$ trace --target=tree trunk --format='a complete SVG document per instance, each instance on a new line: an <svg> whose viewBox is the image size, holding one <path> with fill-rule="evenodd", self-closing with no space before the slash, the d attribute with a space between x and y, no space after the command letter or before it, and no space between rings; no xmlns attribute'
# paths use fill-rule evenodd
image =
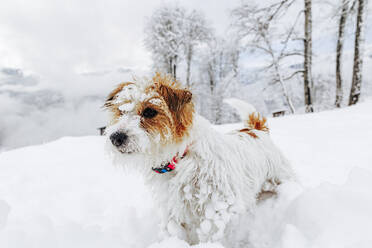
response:
<svg viewBox="0 0 372 248"><path fill-rule="evenodd" d="M285 85L284 81L280 72L279 67L277 63L278 62L274 62L276 72L278 80L282 88L283 92L283 94L289 107L292 114L296 113L295 112L295 108L290 97L289 96L287 88Z"/></svg>
<svg viewBox="0 0 372 248"><path fill-rule="evenodd" d="M170 58L169 59L168 72L166 73L169 73L175 80L177 75L177 73L176 75L177 65L177 56L174 56Z"/></svg>
<svg viewBox="0 0 372 248"><path fill-rule="evenodd" d="M215 85L214 78L213 68L212 65L209 64L208 67L209 84L210 88L210 92L213 97L214 94L214 89Z"/></svg>
<svg viewBox="0 0 372 248"><path fill-rule="evenodd" d="M186 77L186 86L189 87L190 87L190 81L191 63L193 52L192 47L191 45L188 49L186 59L187 64Z"/></svg>
<svg viewBox="0 0 372 248"><path fill-rule="evenodd" d="M177 54L174 58L173 71L173 78L176 79L177 79L177 72L176 74L177 70Z"/></svg>
<svg viewBox="0 0 372 248"><path fill-rule="evenodd" d="M232 64L234 75L234 77L237 77L238 76L239 66L239 50L235 51L234 51L232 55Z"/></svg>
<svg viewBox="0 0 372 248"><path fill-rule="evenodd" d="M362 76L363 54L363 28L364 16L363 11L364 13L365 0L358 0L358 9L356 27L355 37L354 54L354 60L353 73L352 84L349 99L349 106L355 104L359 101L361 90Z"/></svg>
<svg viewBox="0 0 372 248"><path fill-rule="evenodd" d="M312 87L312 11L311 7L312 3L312 0L304 0L305 7L304 11L305 17L305 24L304 31L305 29L304 48L304 89L305 107L305 111L308 112L313 112L312 99L311 89Z"/></svg>
<svg viewBox="0 0 372 248"><path fill-rule="evenodd" d="M213 120L215 124L217 120L217 107L215 104L215 72L212 64L210 62L208 65L208 69L207 69L209 80L210 98L210 115L208 115L212 118L209 120Z"/></svg>
<svg viewBox="0 0 372 248"><path fill-rule="evenodd" d="M214 124L221 124L222 110L222 108L221 103L222 103L221 99L216 96L215 98L214 96L214 104L216 109L215 110L215 120Z"/></svg>
<svg viewBox="0 0 372 248"><path fill-rule="evenodd" d="M349 0L343 0L342 5L342 9L340 18L339 23L338 38L337 42L336 55L336 99L335 104L338 109L339 107L340 109L343 97L342 71L341 73L342 65L342 57L343 49L344 37L345 25L348 13L348 8Z"/></svg>
<svg viewBox="0 0 372 248"><path fill-rule="evenodd" d="M173 62L172 57L170 58L169 59L168 64L169 62L168 66L168 70L167 73L173 75L173 67L172 69Z"/></svg>

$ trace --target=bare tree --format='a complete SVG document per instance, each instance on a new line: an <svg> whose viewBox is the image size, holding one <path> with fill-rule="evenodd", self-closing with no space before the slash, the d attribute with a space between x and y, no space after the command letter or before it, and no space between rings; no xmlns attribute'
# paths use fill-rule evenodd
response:
<svg viewBox="0 0 372 248"><path fill-rule="evenodd" d="M246 46L260 51L269 56L269 63L265 69L267 70L272 69L274 73L274 83L279 83L282 89L284 98L288 106L291 113L295 113L295 108L288 91L285 81L292 79L294 75L305 72L301 69L296 71L287 76L283 75L284 71L282 68L283 61L289 57L294 56L303 56L303 53L295 50L289 51L288 47L288 43L292 40L295 28L300 15L299 14L290 28L286 30L284 34L279 34L275 36L275 28L272 28L272 21L277 21L277 17L284 13L291 5L294 1L283 0L264 8L258 8L247 3L244 3L233 11L232 13L235 19L234 25L237 29L242 39L246 38ZM281 48L279 49L273 47L278 47L278 44L273 44L274 40L280 40Z"/></svg>
<svg viewBox="0 0 372 248"><path fill-rule="evenodd" d="M356 104L359 100L361 91L362 77L363 54L363 50L364 32L363 28L364 24L364 10L367 0L357 0L358 4L357 13L356 29L355 33L354 54L354 58L353 73L352 84L349 99L349 105Z"/></svg>
<svg viewBox="0 0 372 248"><path fill-rule="evenodd" d="M186 84L189 88L190 84L191 70L191 65L196 46L202 42L206 42L210 38L211 34L211 30L208 26L203 14L197 11L193 10L191 13L186 16L183 29L184 35L184 41L183 43L186 62Z"/></svg>
<svg viewBox="0 0 372 248"><path fill-rule="evenodd" d="M201 93L203 102L207 102L210 107L205 115L213 122L219 124L223 122L223 112L222 99L228 96L228 89L237 79L238 51L239 47L236 45L234 40L229 41L219 38L211 38L206 47L202 50L201 59L199 66L199 71L200 81L207 86Z"/></svg>
<svg viewBox="0 0 372 248"><path fill-rule="evenodd" d="M147 21L145 29L145 45L152 53L155 70L162 71L171 74L175 79L177 76L177 66L181 57L182 53L181 49L183 44L184 36L183 30L185 18L185 9L178 6L164 6L155 10L151 17Z"/></svg>
<svg viewBox="0 0 372 248"><path fill-rule="evenodd" d="M305 17L304 26L304 40L303 38L304 44L304 89L305 109L306 112L313 112L312 99L311 89L313 85L312 76L312 0L304 0L304 19Z"/></svg>

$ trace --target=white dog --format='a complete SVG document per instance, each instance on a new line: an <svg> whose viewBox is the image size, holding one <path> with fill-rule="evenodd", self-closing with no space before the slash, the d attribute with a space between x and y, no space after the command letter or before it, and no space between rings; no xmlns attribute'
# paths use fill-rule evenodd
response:
<svg viewBox="0 0 372 248"><path fill-rule="evenodd" d="M224 241L232 231L231 222L233 217L253 209L260 195L267 191L275 192L276 185L293 177L293 172L287 160L270 139L265 119L260 117L249 104L233 99L227 101L236 108L244 121L246 128L227 134L222 134L214 130L209 122L194 112L191 92L183 88L169 77L158 74L149 80L144 79L120 84L109 96L105 104L112 114L112 120L106 130L110 149L116 159L131 158L136 159L136 167L144 173L146 180L151 187L162 212L163 220L163 228L168 234L177 236L192 244L209 241Z"/></svg>

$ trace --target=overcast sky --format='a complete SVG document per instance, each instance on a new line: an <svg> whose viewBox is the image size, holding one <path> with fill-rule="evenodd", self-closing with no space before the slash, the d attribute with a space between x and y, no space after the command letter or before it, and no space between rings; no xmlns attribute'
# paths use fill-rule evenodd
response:
<svg viewBox="0 0 372 248"><path fill-rule="evenodd" d="M131 77L128 68L140 74L151 66L150 56L143 46L144 27L145 18L150 16L154 9L169 2L178 3L190 9L197 9L204 12L212 27L220 34L224 34L229 25L229 11L240 3L240 0L191 0L183 1L142 0L2 0L0 10L0 67L8 67L17 68L38 78L39 87L55 87L73 96L97 94L108 89L114 84ZM328 7L325 3L322 8Z"/></svg>
<svg viewBox="0 0 372 248"><path fill-rule="evenodd" d="M176 3L178 1L147 0L22 0L1 0L0 13L0 149L17 147L45 142L67 135L79 135L98 134L96 128L106 124L106 115L101 108L105 96L111 91L113 86L123 81L131 79L133 74L140 75L146 73L151 67L150 55L143 46L144 28L145 18L151 16L154 9L169 2ZM186 8L201 10L217 33L223 34L229 25L229 11L238 4L241 0L186 0L178 3Z"/></svg>
<svg viewBox="0 0 372 248"><path fill-rule="evenodd" d="M143 30L145 18L151 15L152 11L161 4L178 1L144 0L100 0L65 0L61 1L41 0L2 0L0 11L0 67L8 67L19 68L27 73L31 73L39 78L40 86L56 87L71 94L80 95L81 90L87 94L96 94L107 88L107 84L111 85L129 77L130 73L125 73L130 69L141 72L147 69L151 64L150 57L143 45ZM183 6L202 10L213 27L222 33L229 25L229 10L238 4L240 0L189 0L181 2Z"/></svg>

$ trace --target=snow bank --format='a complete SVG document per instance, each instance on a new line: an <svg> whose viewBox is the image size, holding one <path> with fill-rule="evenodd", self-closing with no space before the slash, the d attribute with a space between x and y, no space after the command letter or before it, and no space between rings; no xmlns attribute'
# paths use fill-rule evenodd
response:
<svg viewBox="0 0 372 248"><path fill-rule="evenodd" d="M90 247L178 248L222 248L222 244L201 244L192 247L181 240L173 238L162 240L158 239L159 227L159 219L150 194L137 174L126 175L121 168L114 167L104 155L104 137L86 137L72 138L66 137L51 143L0 153L0 247L13 248L42 248L59 247L63 248ZM277 143L292 162L301 184L281 184L279 198L271 199L258 206L254 216L243 216L239 221L239 227L236 232L236 242L250 247L277 248L277 247L294 248L370 247L372 224L372 155L370 151L372 144L372 100L356 106L336 111L269 119L273 139ZM215 127L224 132L243 124L233 124Z"/></svg>
<svg viewBox="0 0 372 248"><path fill-rule="evenodd" d="M5 228L8 216L10 209L9 205L4 201L0 200L0 231L4 226Z"/></svg>
<svg viewBox="0 0 372 248"><path fill-rule="evenodd" d="M372 225L372 196L371 192L372 184L372 173L363 169L353 169L346 183L341 186L329 183L323 183L314 188L306 188L301 190L296 186L292 185L281 190L282 196L277 200L271 200L266 202L258 208L255 216L253 222L249 224L250 234L250 241L257 247L284 247L288 248L309 247L322 247L326 248L339 247L359 247L363 244L371 244L372 239L371 235Z"/></svg>
<svg viewBox="0 0 372 248"><path fill-rule="evenodd" d="M0 247L12 248L35 247L41 248L48 247L91 247L145 247L157 239L158 218L153 208L151 198L141 179L138 175L125 175L121 169L112 166L104 156L104 139L100 137L82 137L80 138L64 138L54 142L43 145L19 149L0 154L0 229L6 218L8 204L11 208L6 226L0 230Z"/></svg>

